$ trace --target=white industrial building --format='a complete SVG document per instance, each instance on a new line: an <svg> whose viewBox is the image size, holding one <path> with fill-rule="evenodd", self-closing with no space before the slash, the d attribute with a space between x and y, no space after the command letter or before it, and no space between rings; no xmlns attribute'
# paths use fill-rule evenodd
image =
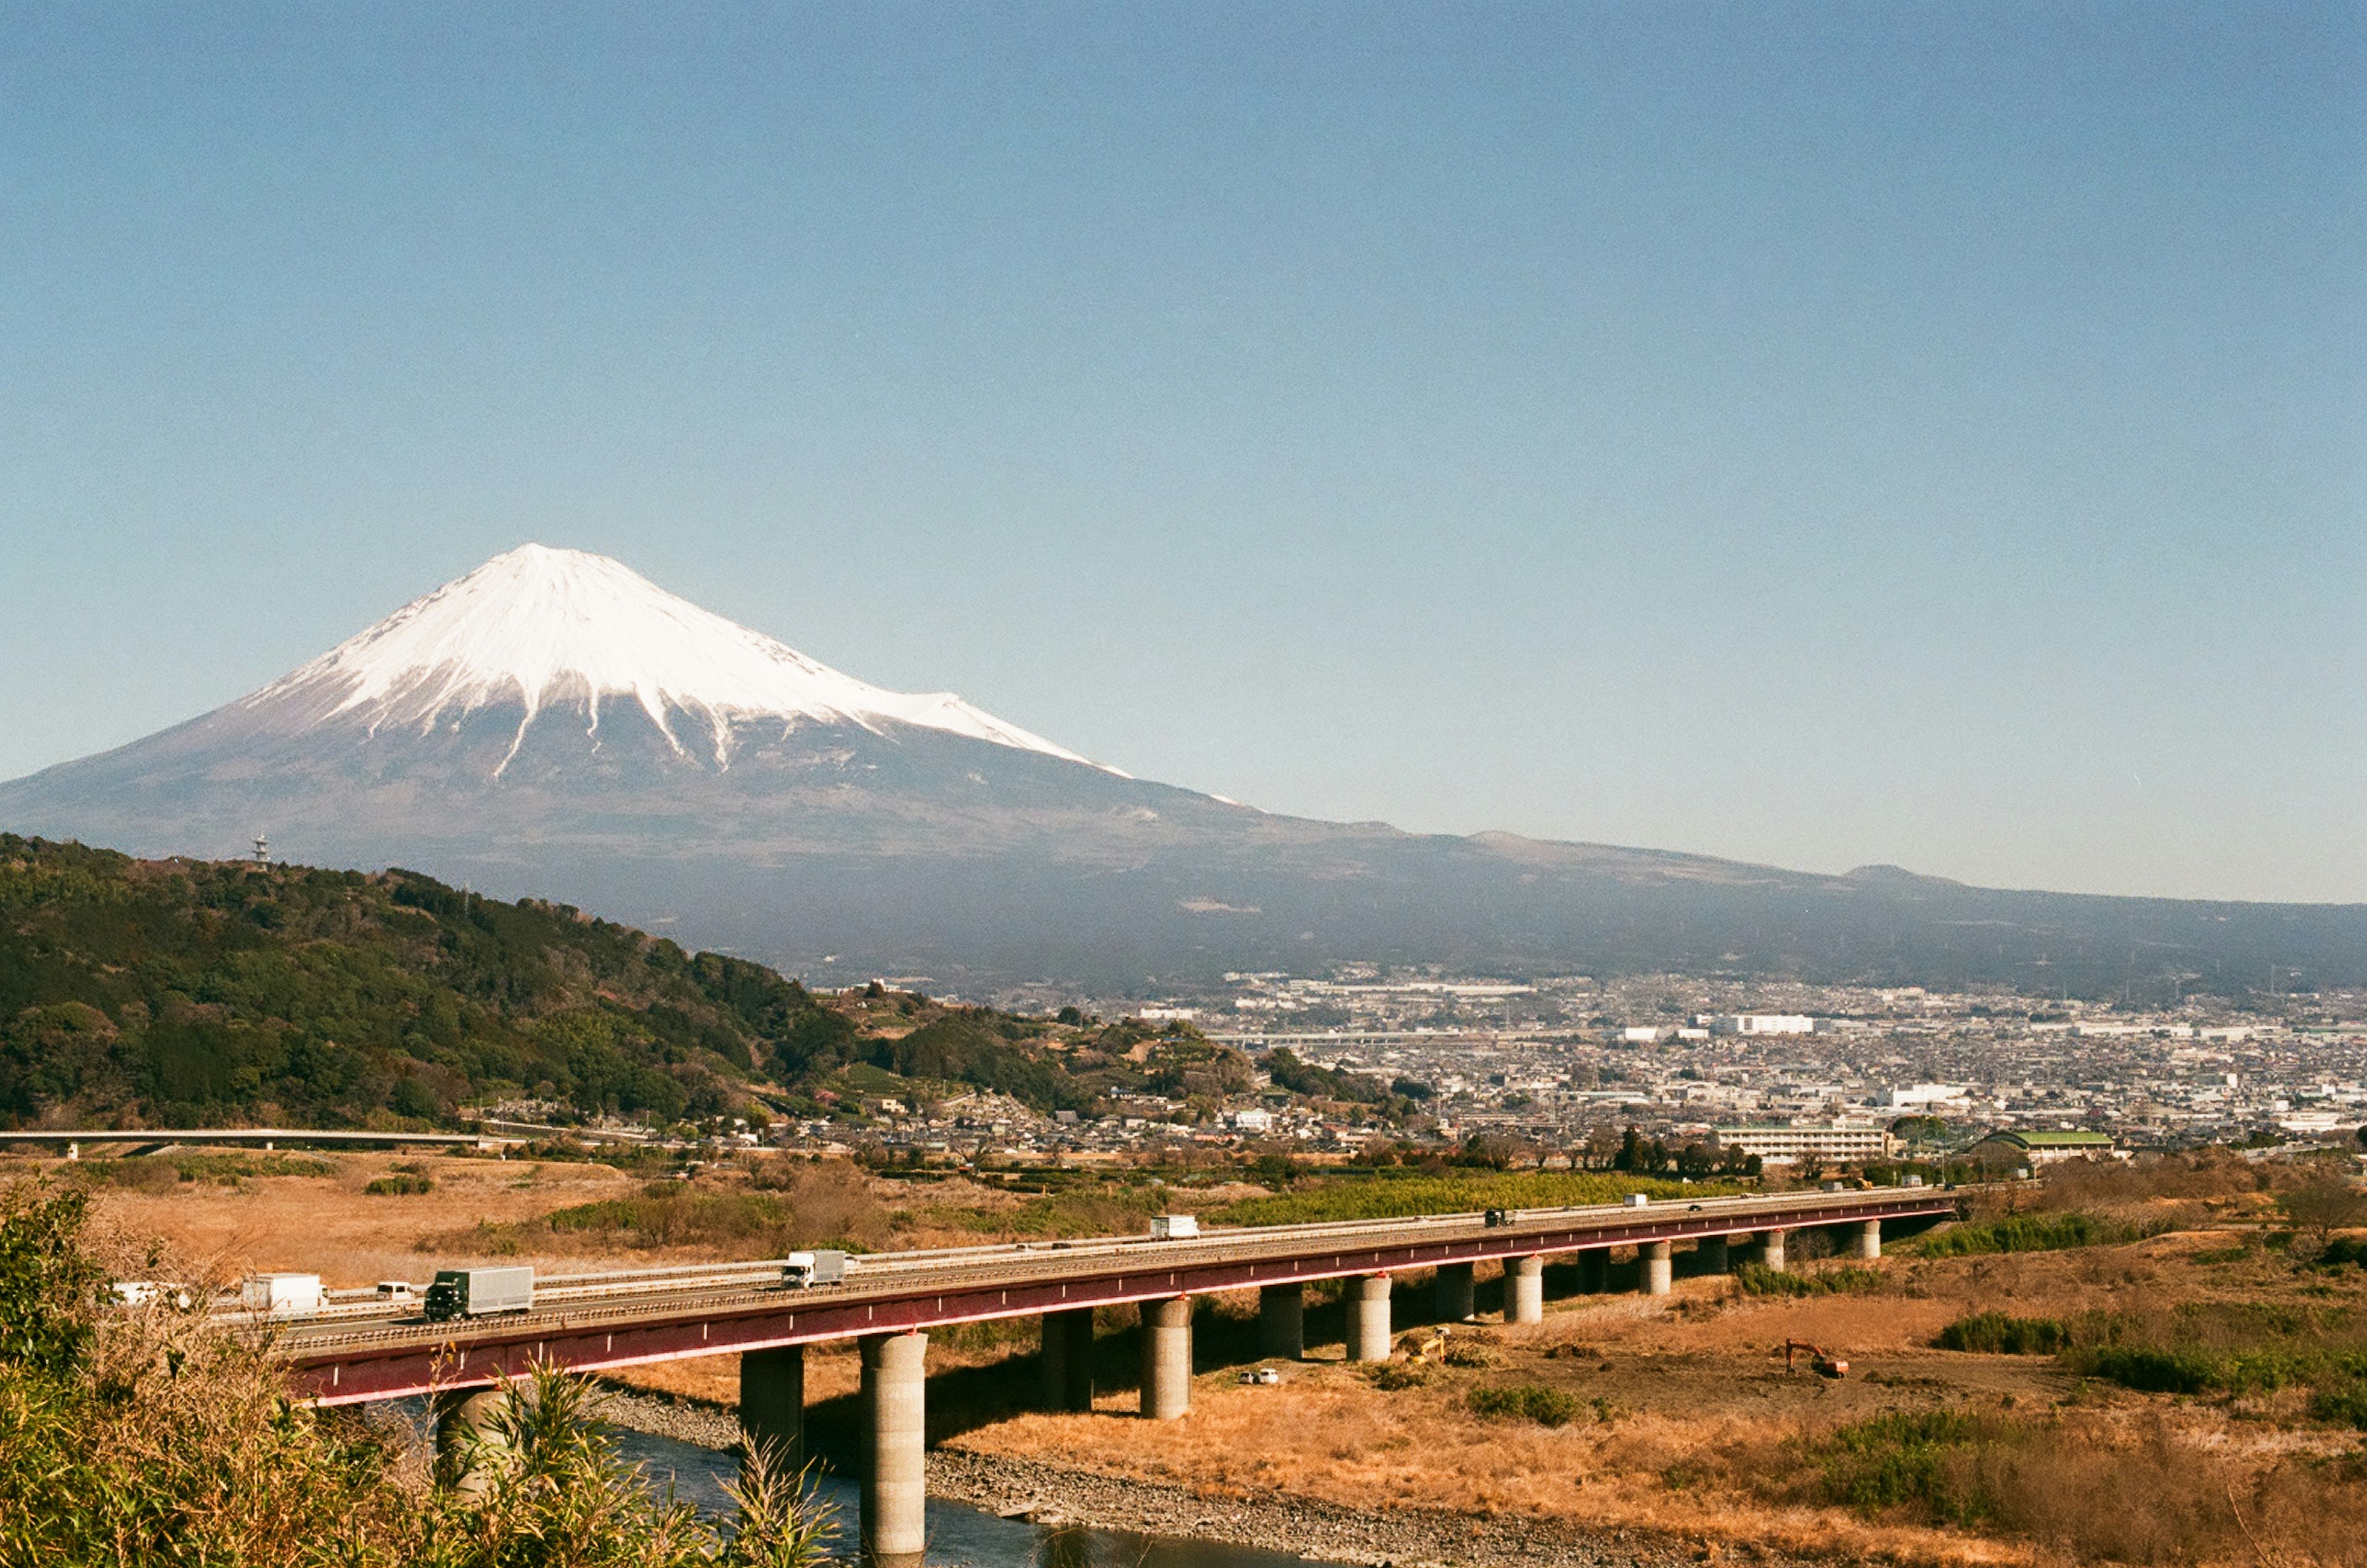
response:
<svg viewBox="0 0 2367 1568"><path fill-rule="evenodd" d="M1714 1016L1709 1021L1709 1032L1715 1035L1784 1035L1814 1033L1825 1026L1822 1021L1802 1015L1736 1014Z"/></svg>
<svg viewBox="0 0 2367 1568"><path fill-rule="evenodd" d="M1757 1156L1768 1163L1796 1163L1811 1156L1834 1163L1889 1157L1896 1145L1888 1131L1878 1126L1823 1124L1727 1127L1716 1130L1718 1147Z"/></svg>
<svg viewBox="0 0 2367 1568"><path fill-rule="evenodd" d="M1950 1111L1969 1111L1971 1091L1965 1087L1942 1084L1923 1083L1889 1090L1888 1102L1892 1110Z"/></svg>

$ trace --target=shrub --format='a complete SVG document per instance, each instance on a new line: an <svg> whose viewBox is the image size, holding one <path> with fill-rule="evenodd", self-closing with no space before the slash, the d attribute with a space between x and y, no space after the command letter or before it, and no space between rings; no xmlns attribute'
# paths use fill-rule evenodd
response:
<svg viewBox="0 0 2367 1568"><path fill-rule="evenodd" d="M422 1175L398 1174L374 1179L366 1185L365 1191L368 1195L389 1196L424 1195L431 1191L434 1186L433 1179Z"/></svg>
<svg viewBox="0 0 2367 1568"><path fill-rule="evenodd" d="M2012 1316L1993 1310L1963 1317L1942 1328L1934 1343L1941 1348L1965 1352L2032 1356L2056 1355L2068 1346L2071 1337L2067 1326L2058 1319Z"/></svg>
<svg viewBox="0 0 2367 1568"><path fill-rule="evenodd" d="M1579 1398L1567 1392L1536 1383L1472 1389L1467 1396L1467 1405L1475 1415L1486 1419L1522 1419L1557 1428L1576 1420L1582 1407Z"/></svg>
<svg viewBox="0 0 2367 1568"><path fill-rule="evenodd" d="M1990 1223L1960 1224L1910 1245L1919 1255L1929 1258L1947 1258L1982 1254L2054 1250L2125 1243L2142 1238L2158 1230L2101 1219L2084 1213L2052 1214L2014 1214Z"/></svg>
<svg viewBox="0 0 2367 1568"><path fill-rule="evenodd" d="M2193 1394L2205 1392L2225 1382L2225 1372L2218 1359L2200 1350L2184 1347L2167 1348L2146 1346L2101 1346L2077 1354L2067 1359L2076 1370L2144 1392Z"/></svg>
<svg viewBox="0 0 2367 1568"><path fill-rule="evenodd" d="M2321 1268L2337 1269L2352 1266L2367 1267L2367 1238L2339 1236L2328 1241L2319 1252L2316 1261Z"/></svg>
<svg viewBox="0 0 2367 1568"><path fill-rule="evenodd" d="M1967 1524L1991 1511L1988 1498L1959 1483L1949 1461L1954 1451L1993 1435L1969 1416L1947 1411L1890 1413L1835 1430L1818 1456L1828 1499L1871 1515L1909 1504L1919 1505L1938 1518Z"/></svg>
<svg viewBox="0 0 2367 1568"><path fill-rule="evenodd" d="M1430 1374L1427 1368L1416 1363L1386 1362L1376 1365L1369 1374L1369 1381L1377 1388L1387 1392L1397 1392L1423 1386L1429 1382Z"/></svg>
<svg viewBox="0 0 2367 1568"><path fill-rule="evenodd" d="M2310 1404L2310 1414L2316 1419L2341 1424L2367 1432L2367 1386L2354 1382L2315 1391Z"/></svg>
<svg viewBox="0 0 2367 1568"><path fill-rule="evenodd" d="M815 1568L830 1519L799 1483L759 1454L743 1472L736 1532L729 1533L647 1483L587 1416L590 1383L542 1366L514 1386L489 1438L461 1451L487 1485L476 1498L419 1484L389 1445L343 1412L318 1413L297 1403L267 1349L197 1315L101 1310L98 1287L109 1273L84 1245L82 1196L20 1186L0 1190L0 1564L193 1563L326 1568Z"/></svg>
<svg viewBox="0 0 2367 1568"><path fill-rule="evenodd" d="M1744 1262L1731 1275L1736 1290L1746 1295L1800 1297L1825 1294L1868 1293L1883 1289L1887 1281L1881 1270L1852 1266L1812 1271L1774 1270L1760 1264Z"/></svg>

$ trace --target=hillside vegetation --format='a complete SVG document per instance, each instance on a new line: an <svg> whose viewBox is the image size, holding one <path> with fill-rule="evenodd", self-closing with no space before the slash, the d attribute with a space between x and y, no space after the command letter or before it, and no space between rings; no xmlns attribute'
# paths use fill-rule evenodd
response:
<svg viewBox="0 0 2367 1568"><path fill-rule="evenodd" d="M551 903L489 899L401 869L368 874L231 862L142 861L107 851L0 834L0 1125L396 1124L439 1120L462 1104L510 1096L658 1122L763 1113L758 1102L801 1114L859 1113L881 1098L939 1101L978 1090L998 1092L1040 1111L1087 1109L1130 1089L1207 1103L1251 1085L1248 1060L1183 1028L1025 1019L878 987L820 997L759 964L680 945Z"/></svg>
<svg viewBox="0 0 2367 1568"><path fill-rule="evenodd" d="M768 1455L759 1452L733 1492L738 1515L729 1529L651 1483L590 1418L591 1385L538 1367L525 1381L527 1396L503 1405L491 1433L459 1455L481 1484L475 1496L432 1483L398 1426L300 1405L265 1347L199 1314L108 1307L107 1280L137 1260L91 1245L82 1193L13 1182L0 1187L0 1568L78 1564L210 1564L244 1568L816 1568L831 1549L832 1513Z"/></svg>

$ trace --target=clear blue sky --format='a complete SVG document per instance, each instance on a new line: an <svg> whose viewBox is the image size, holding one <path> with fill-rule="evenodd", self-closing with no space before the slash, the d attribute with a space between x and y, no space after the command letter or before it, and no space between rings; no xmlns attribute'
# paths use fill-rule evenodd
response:
<svg viewBox="0 0 2367 1568"><path fill-rule="evenodd" d="M231 699L497 551L527 538L611 552L666 586L882 684L959 691L988 709L1133 772L1297 813L1683 848L1826 870L1881 861L1988 883L2104 891L2367 900L2367 9L2358 6L1880 4L1876 5L134 6L10 6L0 31L0 777L124 741Z"/></svg>

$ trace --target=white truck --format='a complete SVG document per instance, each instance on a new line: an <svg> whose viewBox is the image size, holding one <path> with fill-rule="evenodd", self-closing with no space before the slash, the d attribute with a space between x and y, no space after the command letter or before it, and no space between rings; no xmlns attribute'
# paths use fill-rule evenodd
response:
<svg viewBox="0 0 2367 1568"><path fill-rule="evenodd" d="M1150 1227L1150 1239L1158 1240L1195 1239L1200 1235L1196 1216L1188 1214L1160 1214L1152 1217Z"/></svg>
<svg viewBox="0 0 2367 1568"><path fill-rule="evenodd" d="M197 1304L198 1293L188 1285L176 1282L137 1280L115 1282L110 1289L117 1304L128 1307L138 1307L161 1303L180 1311L189 1311Z"/></svg>
<svg viewBox="0 0 2367 1568"><path fill-rule="evenodd" d="M424 1314L433 1322L531 1310L534 1301L534 1273L531 1266L437 1270L424 1297Z"/></svg>
<svg viewBox="0 0 2367 1568"><path fill-rule="evenodd" d="M835 1249L791 1252L784 1260L782 1280L785 1289L804 1289L844 1282L846 1276L847 1253Z"/></svg>
<svg viewBox="0 0 2367 1568"><path fill-rule="evenodd" d="M308 1315L320 1310L323 1301L321 1280L317 1274L273 1273L247 1277L242 1283L240 1303L243 1310L277 1316Z"/></svg>

